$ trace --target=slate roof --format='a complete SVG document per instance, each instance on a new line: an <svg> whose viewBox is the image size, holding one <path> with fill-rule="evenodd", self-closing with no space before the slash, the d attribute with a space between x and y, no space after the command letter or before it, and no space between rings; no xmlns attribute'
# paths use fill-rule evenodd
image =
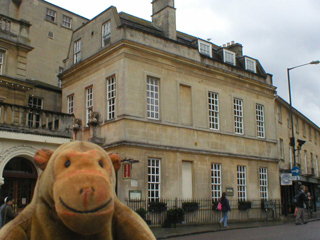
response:
<svg viewBox="0 0 320 240"><path fill-rule="evenodd" d="M130 28L150 34L158 37L163 38L169 39L165 37L163 31L157 27L151 22L147 20L128 14L124 12L120 12L119 17L121 21L121 25L120 28L125 26ZM177 32L177 38L176 42L187 46L191 48L198 49L198 41L200 38L178 31ZM210 42L212 46L212 59L208 56L202 54L203 57L206 57L219 62L224 63L222 58L222 54L217 53L220 50L224 48ZM266 77L266 73L267 74L258 60L256 59L257 74L261 76ZM236 57L236 66L233 66L238 68L245 69L243 62L239 60L246 56Z"/></svg>

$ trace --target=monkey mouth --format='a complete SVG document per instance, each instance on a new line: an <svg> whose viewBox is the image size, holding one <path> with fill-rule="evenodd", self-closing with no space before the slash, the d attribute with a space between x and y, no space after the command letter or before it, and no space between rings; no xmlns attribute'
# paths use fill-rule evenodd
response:
<svg viewBox="0 0 320 240"><path fill-rule="evenodd" d="M94 209L85 211L81 211L70 207L60 198L62 197L59 197L60 203L69 210L76 213L85 214L98 212L100 210L106 207L112 200L112 198L111 198L104 204Z"/></svg>

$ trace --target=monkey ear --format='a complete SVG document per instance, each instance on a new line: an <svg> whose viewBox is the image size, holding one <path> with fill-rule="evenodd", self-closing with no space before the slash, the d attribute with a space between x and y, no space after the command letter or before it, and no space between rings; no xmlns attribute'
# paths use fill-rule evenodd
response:
<svg viewBox="0 0 320 240"><path fill-rule="evenodd" d="M109 153L109 156L113 164L114 168L116 172L120 169L121 165L121 159L119 155L114 153Z"/></svg>
<svg viewBox="0 0 320 240"><path fill-rule="evenodd" d="M39 150L38 150L35 155L34 158L35 163L39 168L43 170L45 169L48 162L50 158L54 151L50 149L43 148Z"/></svg>

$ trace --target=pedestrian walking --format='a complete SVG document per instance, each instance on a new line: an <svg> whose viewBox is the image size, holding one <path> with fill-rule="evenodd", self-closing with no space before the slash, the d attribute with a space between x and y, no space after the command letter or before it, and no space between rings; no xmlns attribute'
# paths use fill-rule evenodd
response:
<svg viewBox="0 0 320 240"><path fill-rule="evenodd" d="M297 209L297 213L295 221L295 224L298 225L304 224L308 223L308 219L306 215L305 216L306 211L306 207L308 203L308 196L307 198L306 193L307 191L306 186L302 185L300 187L300 191L298 194L296 205Z"/></svg>
<svg viewBox="0 0 320 240"><path fill-rule="evenodd" d="M308 217L309 219L313 217L313 203L314 205L313 201L313 197L309 191L307 195L308 197L308 201L307 205Z"/></svg>
<svg viewBox="0 0 320 240"><path fill-rule="evenodd" d="M222 227L222 223L224 227L228 227L227 223L228 221L228 212L232 210L231 209L230 206L229 201L226 196L226 192L224 192L223 191L222 196L219 201L222 205L222 217L219 222L220 227Z"/></svg>
<svg viewBox="0 0 320 240"><path fill-rule="evenodd" d="M11 197L7 197L5 200L5 205L2 209L1 211L2 225L3 226L7 223L13 219L18 215L14 213L12 205L13 205L13 199Z"/></svg>
<svg viewBox="0 0 320 240"><path fill-rule="evenodd" d="M4 202L1 206L0 209L0 229L2 226L2 213L1 215L2 210L6 205L6 199L5 197Z"/></svg>

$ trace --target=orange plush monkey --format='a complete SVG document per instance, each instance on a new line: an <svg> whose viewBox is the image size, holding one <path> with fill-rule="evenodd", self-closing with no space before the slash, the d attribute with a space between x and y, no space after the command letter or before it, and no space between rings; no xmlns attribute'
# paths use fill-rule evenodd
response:
<svg viewBox="0 0 320 240"><path fill-rule="evenodd" d="M108 155L103 149L93 143L85 142L73 142L61 145L56 151L42 149L37 152L34 159L37 165L44 171L38 181L32 202L13 220L2 228L0 232L0 240L7 240L127 240L151 240L155 238L149 228L141 217L119 201L114 191L115 183L115 171L121 167L121 159L115 154Z"/></svg>

